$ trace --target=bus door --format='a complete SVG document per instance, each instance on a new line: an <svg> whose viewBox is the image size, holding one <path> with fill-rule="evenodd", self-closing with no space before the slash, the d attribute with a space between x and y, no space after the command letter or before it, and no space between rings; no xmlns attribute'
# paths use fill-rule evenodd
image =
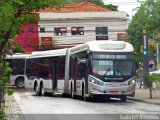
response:
<svg viewBox="0 0 160 120"><path fill-rule="evenodd" d="M74 77L73 75L74 79L74 83L73 88L74 86L74 92L76 92L76 84L77 74L78 70L77 72L78 67L78 63L77 56L74 60Z"/></svg>
<svg viewBox="0 0 160 120"><path fill-rule="evenodd" d="M52 69L52 90L55 90L57 87L57 61L54 60L53 62Z"/></svg>

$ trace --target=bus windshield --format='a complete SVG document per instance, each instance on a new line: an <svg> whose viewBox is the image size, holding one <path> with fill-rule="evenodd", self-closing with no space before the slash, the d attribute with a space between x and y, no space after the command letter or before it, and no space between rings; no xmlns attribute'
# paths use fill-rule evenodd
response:
<svg viewBox="0 0 160 120"><path fill-rule="evenodd" d="M132 60L91 60L91 72L93 75L104 76L115 77L119 77L132 76L135 72L134 61Z"/></svg>

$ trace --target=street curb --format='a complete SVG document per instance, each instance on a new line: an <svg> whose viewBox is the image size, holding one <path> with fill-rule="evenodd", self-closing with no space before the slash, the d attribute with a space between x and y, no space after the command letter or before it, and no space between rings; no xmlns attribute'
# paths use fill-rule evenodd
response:
<svg viewBox="0 0 160 120"><path fill-rule="evenodd" d="M128 97L130 98L126 98L129 100L141 102L150 104L159 105L160 105L160 103L154 102L149 101L141 99L132 98Z"/></svg>

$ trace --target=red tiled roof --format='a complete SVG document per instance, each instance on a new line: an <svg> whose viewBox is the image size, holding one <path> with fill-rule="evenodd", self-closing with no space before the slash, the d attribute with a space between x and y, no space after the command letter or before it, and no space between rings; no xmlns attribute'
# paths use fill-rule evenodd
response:
<svg viewBox="0 0 160 120"><path fill-rule="evenodd" d="M63 7L60 8L60 10L56 10L55 8L50 9L52 8L47 8L39 10L39 12L102 12L111 11L107 9L106 9L95 4L90 2L81 2L79 3L78 3L70 5Z"/></svg>

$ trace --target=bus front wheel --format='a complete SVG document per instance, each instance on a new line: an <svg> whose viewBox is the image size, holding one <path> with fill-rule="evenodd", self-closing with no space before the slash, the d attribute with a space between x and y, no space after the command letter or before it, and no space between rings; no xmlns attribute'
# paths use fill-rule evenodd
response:
<svg viewBox="0 0 160 120"><path fill-rule="evenodd" d="M84 86L83 84L82 91L82 96L85 102L86 101L90 101L90 98L85 95L85 91Z"/></svg>
<svg viewBox="0 0 160 120"><path fill-rule="evenodd" d="M24 78L21 77L16 80L16 84L17 88L24 88Z"/></svg>

